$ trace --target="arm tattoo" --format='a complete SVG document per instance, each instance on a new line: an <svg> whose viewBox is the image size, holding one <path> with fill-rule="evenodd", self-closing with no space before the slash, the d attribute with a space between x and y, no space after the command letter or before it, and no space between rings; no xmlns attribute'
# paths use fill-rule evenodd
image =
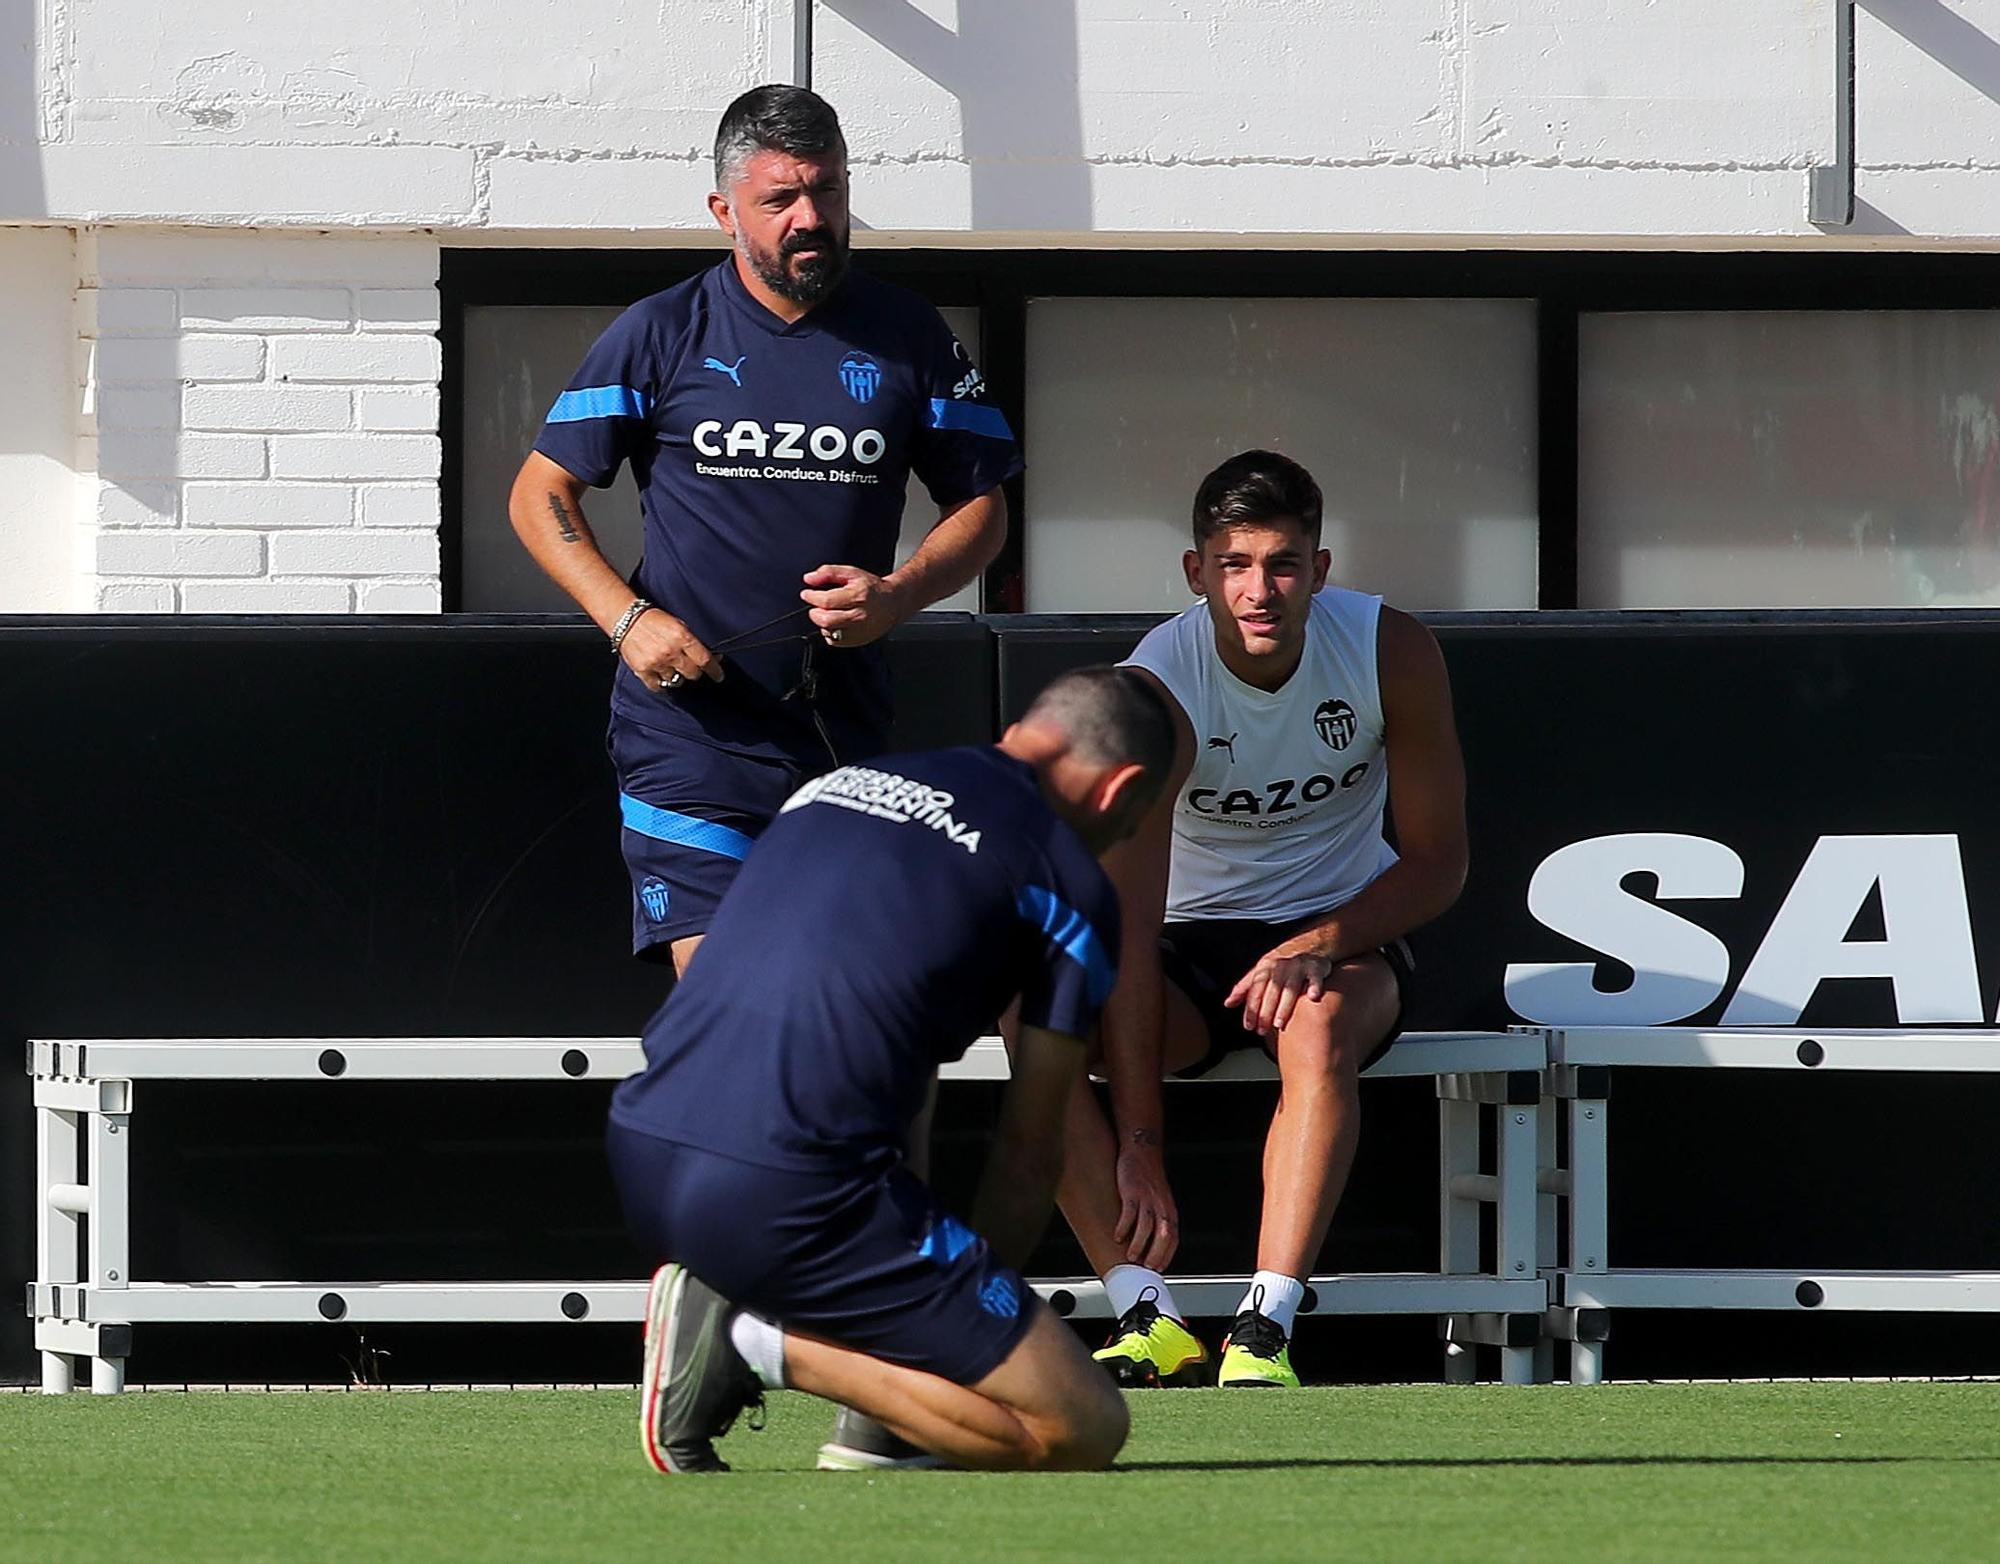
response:
<svg viewBox="0 0 2000 1564"><path fill-rule="evenodd" d="M549 508L557 522L562 540L567 543L574 543L581 540L581 535L571 514L559 494L551 493L547 496Z"/></svg>

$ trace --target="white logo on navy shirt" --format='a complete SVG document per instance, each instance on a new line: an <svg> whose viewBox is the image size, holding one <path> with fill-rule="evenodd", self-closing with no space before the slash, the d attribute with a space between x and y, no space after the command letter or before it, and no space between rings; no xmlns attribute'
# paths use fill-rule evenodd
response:
<svg viewBox="0 0 2000 1564"><path fill-rule="evenodd" d="M710 477L792 479L864 484L879 483L879 475L862 470L880 461L887 451L886 435L876 428L864 428L851 435L837 425L825 424L809 429L801 422L780 422L769 428L757 420L741 419L726 427L721 420L711 419L695 424L690 437L696 452L705 457L753 458L766 463L785 463L794 465L720 466L697 460L695 471ZM809 456L829 465L824 469L802 466ZM859 467L835 466L849 456Z"/></svg>
<svg viewBox="0 0 2000 1564"><path fill-rule="evenodd" d="M826 803L897 823L917 823L944 834L954 844L976 855L982 832L959 821L950 812L956 801L954 794L908 777L863 766L848 766L804 784L780 809L783 814L813 803Z"/></svg>

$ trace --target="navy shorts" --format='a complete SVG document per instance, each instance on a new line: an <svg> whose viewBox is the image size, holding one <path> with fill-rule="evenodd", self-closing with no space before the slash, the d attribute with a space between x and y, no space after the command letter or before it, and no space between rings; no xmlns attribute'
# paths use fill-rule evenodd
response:
<svg viewBox="0 0 2000 1564"><path fill-rule="evenodd" d="M633 953L650 960L670 960L670 942L705 932L751 844L811 772L785 762L741 756L613 718L608 741L620 788L621 846L633 889Z"/></svg>
<svg viewBox="0 0 2000 1564"><path fill-rule="evenodd" d="M933 1192L894 1155L860 1171L815 1173L767 1168L646 1134L612 1121L606 1145L629 1227L654 1258L681 1263L727 1300L784 1326L964 1385L976 1384L1004 1362L1026 1331L1039 1302L1018 1273L994 1257L984 1240L943 1209Z"/></svg>
<svg viewBox="0 0 2000 1564"><path fill-rule="evenodd" d="M1274 947L1324 919L1324 912L1288 922L1276 923L1248 919L1206 920L1167 924L1162 931L1160 945L1163 974L1191 1000L1206 1024L1210 1049L1200 1061L1174 1074L1181 1078L1195 1078L1213 1069L1230 1052L1251 1047L1267 1047L1263 1038L1243 1028L1241 1009L1224 1006L1223 1001L1250 968ZM1362 1062L1362 1070L1378 1061L1401 1034L1415 973L1415 960L1406 941L1398 938L1379 950L1395 978L1399 1000L1397 1014L1387 1032Z"/></svg>

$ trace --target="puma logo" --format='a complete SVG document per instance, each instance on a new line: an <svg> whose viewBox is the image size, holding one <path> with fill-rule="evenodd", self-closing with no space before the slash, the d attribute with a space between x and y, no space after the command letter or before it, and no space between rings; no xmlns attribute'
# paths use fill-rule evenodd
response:
<svg viewBox="0 0 2000 1564"><path fill-rule="evenodd" d="M1231 765L1235 764L1234 743L1239 733L1234 731L1226 738L1210 736L1207 741L1207 749L1223 749L1227 751Z"/></svg>
<svg viewBox="0 0 2000 1564"><path fill-rule="evenodd" d="M741 388L740 367L747 357L747 354L738 358L734 364L727 364L712 356L705 358L703 367L725 374L739 389Z"/></svg>

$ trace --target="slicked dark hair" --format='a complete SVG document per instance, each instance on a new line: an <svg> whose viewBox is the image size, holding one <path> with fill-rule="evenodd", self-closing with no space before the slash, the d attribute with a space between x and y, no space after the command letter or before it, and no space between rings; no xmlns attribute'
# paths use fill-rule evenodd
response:
<svg viewBox="0 0 2000 1564"><path fill-rule="evenodd" d="M846 146L837 114L830 104L809 89L783 83L761 85L742 94L727 107L718 126L713 155L717 190L726 193L745 160L761 151L778 151L794 157L821 157L837 151L844 154Z"/></svg>
<svg viewBox="0 0 2000 1564"><path fill-rule="evenodd" d="M1320 487L1304 467L1281 454L1253 449L1233 456L1208 474L1197 489L1192 514L1194 544L1198 551L1218 532L1238 526L1294 521L1304 528L1316 548L1321 534L1323 500Z"/></svg>
<svg viewBox="0 0 2000 1564"><path fill-rule="evenodd" d="M1108 766L1138 763L1146 775L1140 791L1149 800L1167 777L1174 759L1176 730L1162 696L1144 677L1124 667L1093 665L1064 673L1044 687L1022 720L1056 727L1068 735L1073 752L1089 765Z"/></svg>

